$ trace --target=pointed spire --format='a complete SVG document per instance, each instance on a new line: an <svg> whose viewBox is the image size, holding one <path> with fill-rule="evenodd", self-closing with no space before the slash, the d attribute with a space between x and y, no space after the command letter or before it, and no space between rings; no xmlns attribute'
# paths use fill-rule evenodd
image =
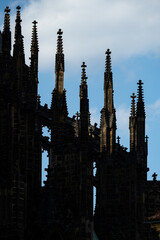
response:
<svg viewBox="0 0 160 240"><path fill-rule="evenodd" d="M142 80L139 80L137 84L138 86L138 102L143 102L143 90L142 86L143 84Z"/></svg>
<svg viewBox="0 0 160 240"><path fill-rule="evenodd" d="M81 79L81 84L86 84L86 80L89 78L86 76L86 70L87 64L86 66L84 61L81 66L82 70Z"/></svg>
<svg viewBox="0 0 160 240"><path fill-rule="evenodd" d="M63 42L62 35L63 33L61 29L59 29L57 33L58 37L57 42L57 54L63 54Z"/></svg>
<svg viewBox="0 0 160 240"><path fill-rule="evenodd" d="M82 99L83 97L83 99L88 97L88 96L87 83L86 85L87 81L86 83L87 78L86 73L86 69L87 65L86 67L85 62L83 62L81 66L82 70L81 78L80 93L80 98Z"/></svg>
<svg viewBox="0 0 160 240"><path fill-rule="evenodd" d="M39 50L38 43L37 26L37 22L35 20L31 23L33 23L32 35L31 46L31 56L30 60L31 58L30 71L30 75L32 79L35 83L38 83L38 52ZM36 96L37 94L37 88L36 90Z"/></svg>
<svg viewBox="0 0 160 240"><path fill-rule="evenodd" d="M143 86L142 88L143 83L142 80L139 80L137 84L138 84L137 99L138 99L137 102L137 116L141 115L142 117L142 115L145 116L145 110L144 103L143 90Z"/></svg>
<svg viewBox="0 0 160 240"><path fill-rule="evenodd" d="M10 30L10 13L9 15L10 11L10 10L8 6L7 6L4 11L5 12L4 23L4 30L2 31L7 32L11 31Z"/></svg>
<svg viewBox="0 0 160 240"><path fill-rule="evenodd" d="M7 54L10 54L11 46L11 39L10 24L10 10L8 6L7 6L4 11L5 13L4 22L4 26L2 34L2 51Z"/></svg>
<svg viewBox="0 0 160 240"><path fill-rule="evenodd" d="M19 55L19 54L23 56L23 61L24 59L24 53L23 38L21 31L21 25L22 19L21 21L20 11L21 7L19 6L17 6L17 13L15 23L16 21L15 32L15 39L14 50L13 54L14 56Z"/></svg>
<svg viewBox="0 0 160 240"><path fill-rule="evenodd" d="M131 100L132 98L131 103L131 116L134 117L135 117L135 99L136 97L134 92L131 96Z"/></svg>
<svg viewBox="0 0 160 240"><path fill-rule="evenodd" d="M31 49L31 55L37 54L39 50L38 41L37 28L37 24L38 22L34 20L32 23L33 23L32 34Z"/></svg>
<svg viewBox="0 0 160 240"><path fill-rule="evenodd" d="M106 75L109 76L110 76L111 70L111 55L110 57L111 53L110 49L107 49L106 53L105 51L106 56L105 69Z"/></svg>
<svg viewBox="0 0 160 240"><path fill-rule="evenodd" d="M58 36L57 41L57 48L56 57L55 72L59 72L61 69L64 73L64 61L63 46L63 42L62 35L63 33L61 29L59 29L57 33Z"/></svg>

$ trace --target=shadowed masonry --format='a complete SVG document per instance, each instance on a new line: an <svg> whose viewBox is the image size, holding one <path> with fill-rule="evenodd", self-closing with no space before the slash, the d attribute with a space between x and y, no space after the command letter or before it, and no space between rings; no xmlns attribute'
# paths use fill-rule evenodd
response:
<svg viewBox="0 0 160 240"><path fill-rule="evenodd" d="M86 64L82 63L82 71L79 95L80 101L80 112L75 116L69 118L66 97L66 91L63 86L65 69L63 48L62 29L58 30L55 70L55 88L53 89L51 107L41 105L38 93L38 50L39 52L37 29L37 22L33 21L31 48L30 67L25 64L23 37L21 31L21 23L20 8L18 5L15 28L15 37L12 57L11 52L10 9L6 6L4 20L4 27L2 33L0 31L0 240L30 240L35 239L42 240L91 240L95 239L104 240L151 240L155 234L154 229L150 228L150 224L144 218L154 215L160 207L160 183L156 179L156 174L153 175L153 181L147 181L147 160L148 138L145 134L145 110L143 94L143 83L139 79L138 84L137 102L135 94L131 95L131 113L129 118L130 140L130 151L120 145L120 136L116 137L116 111L114 106L113 89L113 79L111 67L111 51L107 49L106 54L104 78L104 106L101 111L100 129L91 125L90 120ZM42 150L48 151L49 161L47 171L47 179L43 188L41 184ZM50 139L42 135L42 129L45 125L51 132ZM96 186L96 208L93 216L93 186ZM93 162L97 168L96 177L93 176Z"/></svg>

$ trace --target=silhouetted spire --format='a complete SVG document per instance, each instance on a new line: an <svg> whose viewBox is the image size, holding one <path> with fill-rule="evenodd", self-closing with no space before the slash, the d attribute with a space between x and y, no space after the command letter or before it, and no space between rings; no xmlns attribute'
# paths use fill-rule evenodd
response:
<svg viewBox="0 0 160 240"><path fill-rule="evenodd" d="M104 79L104 107L110 112L112 112L114 107L113 98L113 84L112 79L111 62L111 53L110 49L107 49L106 54L105 52L106 56L105 66Z"/></svg>
<svg viewBox="0 0 160 240"><path fill-rule="evenodd" d="M136 97L134 92L131 96L131 100L132 98L131 103L131 117L135 117L135 111L136 113L135 108L135 99Z"/></svg>
<svg viewBox="0 0 160 240"><path fill-rule="evenodd" d="M86 69L87 65L86 67L85 62L83 62L81 66L82 70L81 79L81 84L85 84L88 77L86 75Z"/></svg>
<svg viewBox="0 0 160 240"><path fill-rule="evenodd" d="M137 84L138 84L137 100L137 116L144 115L145 115L144 101L143 94L143 89L142 87L143 83L140 79Z"/></svg>
<svg viewBox="0 0 160 240"><path fill-rule="evenodd" d="M111 155L114 152L116 140L116 118L114 106L113 95L113 83L112 79L111 62L111 52L108 48L105 54L106 54L105 66L104 79L104 106L102 110L101 111L100 130L101 131L100 146L101 151L106 150L106 151L110 151Z"/></svg>
<svg viewBox="0 0 160 240"><path fill-rule="evenodd" d="M22 21L20 15L20 11L21 7L19 6L17 6L17 14L15 22L16 22L15 31L15 39L14 50L13 55L14 57L20 55L23 57L23 61L24 59L24 53L23 38L21 31L21 23Z"/></svg>
<svg viewBox="0 0 160 240"><path fill-rule="evenodd" d="M38 83L38 53L39 49L38 44L37 26L37 22L35 20L31 23L33 23L32 35L31 46L31 58L30 73L32 77L33 80L37 83Z"/></svg>
<svg viewBox="0 0 160 240"><path fill-rule="evenodd" d="M63 42L62 35L63 33L61 29L59 29L57 33L58 36L57 41L57 48L56 57L55 72L57 72L61 70L64 72L64 61L63 46Z"/></svg>
<svg viewBox="0 0 160 240"><path fill-rule="evenodd" d="M86 69L87 65L86 67L85 62L83 62L81 66L82 70L81 78L80 93L80 98L87 98L88 97L88 93L87 84L86 85L87 81L86 83L87 78L86 73Z"/></svg>
<svg viewBox="0 0 160 240"><path fill-rule="evenodd" d="M84 61L81 66L82 70L81 78L80 93L80 134L82 143L86 142L88 138L88 134L89 116L89 107L88 92L88 88L86 80L87 80L86 71L86 66Z"/></svg>
<svg viewBox="0 0 160 240"><path fill-rule="evenodd" d="M32 23L33 23L32 35L31 48L31 55L39 54L38 53L39 49L38 45L38 41L37 28L37 23L39 23L34 20Z"/></svg>
<svg viewBox="0 0 160 240"><path fill-rule="evenodd" d="M57 50L55 64L55 76L56 74L55 88L58 92L62 94L63 92L64 76L64 61L63 46L62 35L63 33L60 28L57 33L58 34L57 45Z"/></svg>
<svg viewBox="0 0 160 240"><path fill-rule="evenodd" d="M10 10L8 6L7 6L4 11L5 13L4 22L4 26L2 36L2 48L3 52L8 53L10 53L11 47L11 39L10 24Z"/></svg>
<svg viewBox="0 0 160 240"><path fill-rule="evenodd" d="M63 54L63 42L62 35L63 33L61 29L59 29L57 33L58 34L57 45L57 54Z"/></svg>
<svg viewBox="0 0 160 240"><path fill-rule="evenodd" d="M105 71L107 76L110 76L111 70L111 55L110 57L111 52L110 49L107 49L106 54L105 52L106 56L106 60L105 67Z"/></svg>
<svg viewBox="0 0 160 240"><path fill-rule="evenodd" d="M5 12L4 23L4 30L2 31L6 32L9 32L10 30L10 14L9 16L10 10L8 6L7 6L4 11Z"/></svg>

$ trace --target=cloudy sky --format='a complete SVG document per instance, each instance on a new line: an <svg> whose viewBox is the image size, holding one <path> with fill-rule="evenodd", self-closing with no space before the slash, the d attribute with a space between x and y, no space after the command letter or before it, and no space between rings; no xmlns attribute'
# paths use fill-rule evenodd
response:
<svg viewBox="0 0 160 240"><path fill-rule="evenodd" d="M81 75L81 64L84 60L87 65L87 70L91 117L92 123L97 122L99 125L100 111L103 106L103 83L105 56L106 49L110 48L112 52L112 66L114 82L114 96L117 118L117 133L121 138L121 144L128 147L129 141L128 119L130 110L130 96L133 92L137 93L137 82L140 78L144 83L144 91L146 110L146 133L149 137L149 148L148 165L150 169L148 176L149 180L153 172L157 172L160 180L160 155L159 151L160 143L160 57L160 0L94 0L59 0L0 0L0 22L1 30L3 29L4 7L9 4L11 11L11 20L12 38L14 41L14 31L16 8L18 4L22 7L21 11L22 19L22 32L24 36L26 63L29 64L30 48L32 25L32 20L38 20L39 49L39 90L42 104L46 103L50 106L51 98L51 92L54 87L54 62L56 49L57 31L61 27L63 31L65 62L65 87L67 91L67 98L69 114L71 116L79 110L79 87Z"/></svg>

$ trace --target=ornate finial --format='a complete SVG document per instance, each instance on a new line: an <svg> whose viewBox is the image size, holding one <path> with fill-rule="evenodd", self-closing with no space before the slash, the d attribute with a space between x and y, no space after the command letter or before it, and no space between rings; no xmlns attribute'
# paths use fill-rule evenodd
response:
<svg viewBox="0 0 160 240"><path fill-rule="evenodd" d="M4 11L5 12L8 14L10 11L9 6L6 6L6 7Z"/></svg>
<svg viewBox="0 0 160 240"><path fill-rule="evenodd" d="M132 101L131 99L131 116L133 116L134 118L135 114L135 100L136 96L134 92L130 97L131 97Z"/></svg>
<svg viewBox="0 0 160 240"><path fill-rule="evenodd" d="M31 23L35 24L33 25L36 26L38 22L35 20Z"/></svg>
<svg viewBox="0 0 160 240"><path fill-rule="evenodd" d="M19 11L20 11L21 7L19 5L15 8Z"/></svg>
<svg viewBox="0 0 160 240"><path fill-rule="evenodd" d="M88 77L86 75L86 70L87 64L86 66L84 61L81 66L82 68L81 81L81 83L86 83L86 81Z"/></svg>
<svg viewBox="0 0 160 240"><path fill-rule="evenodd" d="M57 34L61 36L63 33L61 29L60 28L57 32Z"/></svg>
<svg viewBox="0 0 160 240"><path fill-rule="evenodd" d="M106 57L105 70L108 76L110 74L111 70L111 55L110 57L111 53L110 49L107 49L106 53L105 51Z"/></svg>
<svg viewBox="0 0 160 240"><path fill-rule="evenodd" d="M120 144L120 136L117 137L118 144Z"/></svg>
<svg viewBox="0 0 160 240"><path fill-rule="evenodd" d="M111 53L110 49L107 49L106 53L105 51L105 54L110 55Z"/></svg>
<svg viewBox="0 0 160 240"><path fill-rule="evenodd" d="M154 172L153 176L152 174L153 180L153 181L157 181L157 177L158 175Z"/></svg>

